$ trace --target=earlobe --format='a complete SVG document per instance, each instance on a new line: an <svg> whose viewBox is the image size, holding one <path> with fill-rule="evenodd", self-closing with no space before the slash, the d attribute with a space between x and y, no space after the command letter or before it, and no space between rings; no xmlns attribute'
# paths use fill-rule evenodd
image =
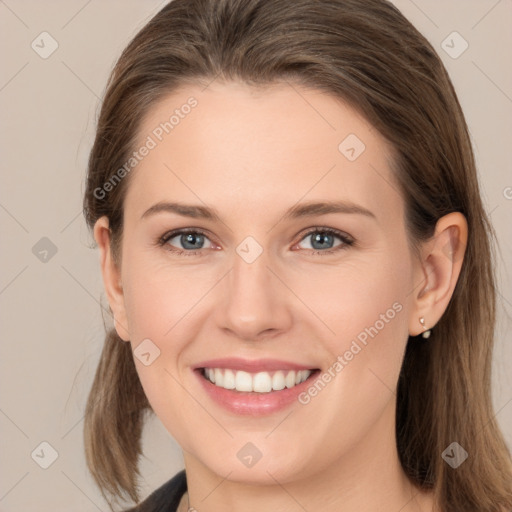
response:
<svg viewBox="0 0 512 512"><path fill-rule="evenodd" d="M448 305L452 296L462 267L467 241L468 232L466 218L460 212L454 212L444 216L437 222L435 232L432 238L424 243L421 252L421 272L423 276L422 285L416 289L415 306L411 311L409 330L410 336L416 336L430 330L435 333L435 325L442 316Z"/></svg>
<svg viewBox="0 0 512 512"><path fill-rule="evenodd" d="M108 217L104 216L96 221L94 228L94 236L100 252L100 264L104 286L108 301L115 321L114 326L119 336L125 341L129 341L129 334L127 326L126 315L123 290L120 277L120 271L113 260L111 246L109 222Z"/></svg>

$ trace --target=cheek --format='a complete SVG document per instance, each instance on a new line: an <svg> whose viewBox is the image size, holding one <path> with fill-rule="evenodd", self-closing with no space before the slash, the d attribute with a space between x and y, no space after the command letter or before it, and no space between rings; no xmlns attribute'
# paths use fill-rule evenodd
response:
<svg viewBox="0 0 512 512"><path fill-rule="evenodd" d="M173 343L179 339L173 334L182 320L186 320L201 297L208 289L208 284L213 277L206 272L187 270L186 266L179 267L175 264L167 262L162 258L155 262L155 258L146 258L141 254L126 262L126 276L125 303L132 343L136 343L145 338L153 338L157 340L172 339Z"/></svg>
<svg viewBox="0 0 512 512"><path fill-rule="evenodd" d="M155 264L142 258L127 258L123 264L126 275L124 290L126 312L135 364L142 387L154 411L172 435L178 439L185 449L187 446L187 429L182 420L198 416L197 405L190 400L182 385L185 379L182 356L188 346L199 334L202 323L197 321L195 315L200 314L201 306L198 302L212 287L215 281L211 272L191 272L184 267L171 269L168 264ZM137 348L142 341L150 339L158 348L159 354L150 365L146 366L137 358Z"/></svg>
<svg viewBox="0 0 512 512"><path fill-rule="evenodd" d="M301 290L302 296L308 297L308 303L330 329L333 335L325 338L334 340L328 344L336 354L349 349L351 340L357 339L363 344L378 336L381 344L390 342L407 329L406 303L410 298L412 274L409 264L404 261L398 263L399 258L394 259L391 253L387 255L382 252L378 255L373 255L365 262L340 267L336 272L329 272L322 281L315 279Z"/></svg>
<svg viewBox="0 0 512 512"><path fill-rule="evenodd" d="M310 292L311 306L335 333L324 337L324 345L329 355L325 370L300 398L308 433L311 438L327 440L318 446L311 446L311 459L329 460L340 456L363 438L389 408L394 396L408 334L407 301L410 290L410 268L406 265L398 265L391 257L387 259L382 256L378 265L369 265L365 268L341 273L322 288L322 292ZM321 424L314 420L322 416Z"/></svg>
<svg viewBox="0 0 512 512"><path fill-rule="evenodd" d="M310 301L311 309L315 310L332 332L323 338L330 358L326 365L332 368L330 373L335 375L333 391L344 395L344 400L350 402L354 396L365 396L368 401L380 395L383 400L388 400L396 384L408 335L408 304L410 300L412 270L406 259L394 258L393 252L389 250L387 258L384 252L365 265L358 265L332 275L320 291L312 286L307 296Z"/></svg>

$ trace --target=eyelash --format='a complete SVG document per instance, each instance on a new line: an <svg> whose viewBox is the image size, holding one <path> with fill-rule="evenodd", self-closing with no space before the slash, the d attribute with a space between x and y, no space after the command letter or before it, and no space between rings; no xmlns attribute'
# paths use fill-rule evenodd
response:
<svg viewBox="0 0 512 512"><path fill-rule="evenodd" d="M345 250L355 244L355 241L344 232L331 228L316 227L309 230L300 238L299 243L313 233L321 233L338 237L343 243L331 249L321 251L312 249L310 254L321 255L330 255L341 250ZM194 251L177 249L169 245L168 248L164 247L170 239L183 234L199 234L208 237L206 232L198 228L187 228L183 229L175 230L165 234L157 240L157 245L179 256L190 256L201 255L202 249Z"/></svg>

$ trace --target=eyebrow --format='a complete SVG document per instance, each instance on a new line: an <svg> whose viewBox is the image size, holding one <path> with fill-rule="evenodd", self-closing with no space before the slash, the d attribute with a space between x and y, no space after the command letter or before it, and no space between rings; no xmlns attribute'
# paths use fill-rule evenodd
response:
<svg viewBox="0 0 512 512"><path fill-rule="evenodd" d="M375 214L369 210L361 206L351 202L337 201L329 202L312 202L299 204L287 210L281 220L287 220L333 213L352 214L360 214L377 220ZM153 215L164 212L177 214L181 216L216 221L221 221L220 216L216 209L198 205L192 205L180 203L162 201L152 206L142 214L141 220Z"/></svg>

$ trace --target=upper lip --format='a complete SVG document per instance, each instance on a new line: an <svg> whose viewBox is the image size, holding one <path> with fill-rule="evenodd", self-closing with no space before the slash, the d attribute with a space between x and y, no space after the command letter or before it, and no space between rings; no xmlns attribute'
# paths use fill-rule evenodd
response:
<svg viewBox="0 0 512 512"><path fill-rule="evenodd" d="M310 365L305 365L293 362L268 358L252 360L240 358L230 358L221 358L203 361L195 365L193 369L206 368L222 368L245 371L251 373L262 371L293 370L310 370L315 368Z"/></svg>

